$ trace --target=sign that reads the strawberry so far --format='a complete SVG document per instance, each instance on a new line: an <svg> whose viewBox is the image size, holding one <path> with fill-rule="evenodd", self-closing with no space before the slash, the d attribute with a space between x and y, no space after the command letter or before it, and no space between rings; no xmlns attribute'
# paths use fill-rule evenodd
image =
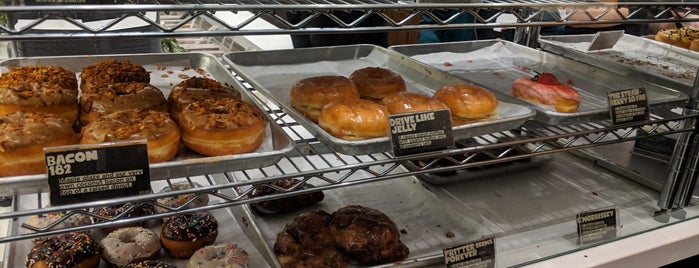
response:
<svg viewBox="0 0 699 268"><path fill-rule="evenodd" d="M636 122L649 120L649 107L646 89L642 87L640 88L634 88L609 92L607 95L608 99L609 111L613 124L618 124Z"/></svg>

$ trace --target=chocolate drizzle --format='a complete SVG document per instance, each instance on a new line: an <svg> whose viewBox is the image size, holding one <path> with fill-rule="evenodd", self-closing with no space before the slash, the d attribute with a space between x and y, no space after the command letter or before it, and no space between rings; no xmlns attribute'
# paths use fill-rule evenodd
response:
<svg viewBox="0 0 699 268"><path fill-rule="evenodd" d="M194 241L200 238L208 237L212 234L217 233L218 227L217 219L205 212L198 212L193 214L184 214L171 216L163 226L162 234L167 239L179 241L185 241L189 240Z"/></svg>
<svg viewBox="0 0 699 268"><path fill-rule="evenodd" d="M81 262L91 258L99 254L99 250L98 245L88 234L80 232L73 232L50 237L40 241L33 247L28 255L26 263L26 267L30 267L36 263L44 261L48 263L48 267L59 267L63 268L74 267Z"/></svg>

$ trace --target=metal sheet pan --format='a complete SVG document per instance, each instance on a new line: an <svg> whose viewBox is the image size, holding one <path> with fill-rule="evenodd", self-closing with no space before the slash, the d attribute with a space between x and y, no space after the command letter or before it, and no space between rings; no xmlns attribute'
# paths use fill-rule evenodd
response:
<svg viewBox="0 0 699 268"><path fill-rule="evenodd" d="M485 226L471 219L462 217L455 217L458 213L452 211L425 185L414 177L406 177L395 179L370 183L324 191L325 197L321 202L296 212L274 215L260 215L252 211L248 205L238 206L231 208L250 240L259 239L262 243L258 245L258 251L268 251L268 263L273 263L279 268L273 248L278 233L298 215L304 212L323 210L329 213L348 205L360 205L376 209L390 217L401 231L401 239L411 251L408 258L403 261L381 265L378 267L424 267L434 264L443 263L442 249L457 245L480 238L490 231ZM354 267L351 263L348 267Z"/></svg>
<svg viewBox="0 0 699 268"><path fill-rule="evenodd" d="M490 40L417 45L393 46L391 49L438 68L505 94L511 94L512 84L517 78L534 76L536 72L549 72L555 74L559 79L573 86L581 94L581 102L578 111L574 113L558 113L551 107L520 101L520 103L529 105L537 111L535 119L548 124L573 124L609 118L606 93L609 91L641 87L646 87L648 94L649 102L652 107L668 110L684 103L688 95L676 90L625 77L616 73L563 57L506 41Z"/></svg>
<svg viewBox="0 0 699 268"><path fill-rule="evenodd" d="M60 66L71 70L79 74L83 67L107 59L123 59L142 65L151 73L151 84L162 90L167 98L173 85L189 77L205 75L221 82L226 83L240 91L243 98L258 106L262 107L249 91L225 68L221 62L212 55L204 53L179 53L177 54L145 54L123 55L77 56L53 57L16 58L0 61L0 68L5 69L15 66L38 65L49 65ZM150 164L151 179L162 179L209 174L228 171L257 168L271 165L279 161L285 154L293 149L294 143L279 126L267 116L264 142L258 149L252 152L243 154L211 157L202 156L186 148L182 145L176 157L172 161ZM22 188L17 183L28 183L35 181L46 185L46 174L40 175L19 176L12 178L3 178L0 182L9 185L0 187L11 192L10 186Z"/></svg>
<svg viewBox="0 0 699 268"><path fill-rule="evenodd" d="M287 50L244 52L229 53L224 55L224 60L230 63L232 69L245 80L270 97L319 139L338 152L353 155L390 151L391 147L389 138L385 137L361 141L347 141L333 137L316 124L306 118L291 107L289 93L292 86L298 80L309 77L323 75L341 75L348 76L355 70L370 66L388 68L402 75L405 80L409 91L418 92L432 95L436 89L448 84L461 84L467 82L457 77L378 46L368 45L358 45L354 46L344 46ZM517 104L509 96L499 96L498 118L489 121L473 123L454 127L453 132L456 139L517 128L525 121L534 116L534 111L526 106Z"/></svg>
<svg viewBox="0 0 699 268"><path fill-rule="evenodd" d="M699 68L699 52L692 51L687 49L659 42L649 38L625 34L612 48L589 52L585 49L591 42L594 35L573 35L551 36L541 36L538 41L542 49L597 66L602 66L606 69L628 77L662 85L687 92L692 87L696 73Z"/></svg>

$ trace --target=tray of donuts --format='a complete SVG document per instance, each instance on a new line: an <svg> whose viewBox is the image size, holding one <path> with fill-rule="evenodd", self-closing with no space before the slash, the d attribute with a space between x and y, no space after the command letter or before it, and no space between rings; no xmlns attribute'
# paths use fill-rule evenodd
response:
<svg viewBox="0 0 699 268"><path fill-rule="evenodd" d="M452 116L454 137L458 139L516 128L536 113L530 108L516 103L509 97L472 83L379 46L369 44L286 50L226 53L223 57L235 72L254 87L267 95L318 139L337 152L352 155L391 151L388 127L388 114L440 109L450 109Z"/></svg>
<svg viewBox="0 0 699 268"><path fill-rule="evenodd" d="M598 64L599 67L561 56L503 40L483 40L479 41L392 46L391 49L424 63L516 98L517 102L528 106L536 110L535 120L552 125L559 125L583 123L593 120L609 119L607 100L607 92L642 87L646 90L651 111L666 111L682 106L687 99L687 94L677 90L622 75L605 69L608 64Z"/></svg>
<svg viewBox="0 0 699 268"><path fill-rule="evenodd" d="M259 239L262 243L257 245L260 252L267 252L268 262L280 267L422 267L443 263L442 249L480 237L485 228L483 224L470 219L459 217L425 185L413 176L342 188L320 191L308 191L321 183L312 179L304 182L297 179L278 180L254 189L237 189L236 195L263 196L270 193L280 193L287 189L305 190L304 193L231 208L239 222L246 222L240 226L251 240Z"/></svg>
<svg viewBox="0 0 699 268"><path fill-rule="evenodd" d="M601 50L588 51L587 49L595 35L589 34L587 35L564 35L540 36L539 41L541 48L547 51L568 57L597 66L603 66L607 69L633 78L668 86L675 89L688 90L692 87L699 64L699 52L686 48L690 45L680 46L658 41L654 37L648 38L626 34L621 37L613 47ZM695 30L693 36L697 36L699 32ZM657 35L664 36L661 31ZM699 40L693 42L699 44Z"/></svg>
<svg viewBox="0 0 699 268"><path fill-rule="evenodd" d="M159 267L167 268L176 267L184 268L207 267L269 267L267 261L246 236L229 209L203 210L142 222L112 226L101 229L95 228L80 232L71 232L12 242L6 247L4 267L8 268L21 267L87 267L94 268L123 267L136 268ZM163 208L155 206L143 206L129 211L127 204L122 206L110 206L90 208L93 214L103 216L124 213L127 217L144 215L158 211ZM158 199L158 203L171 204L197 198L186 206L192 207L221 202L217 197L204 195L197 196L181 195L167 198ZM207 178L199 176L186 180L154 181L153 188L166 190L189 187L193 185L207 185ZM62 212L20 217L16 222L37 227L55 223L57 219L66 215ZM99 219L90 215L74 214L53 227L54 229L79 226ZM37 204L36 195L20 196L19 209L30 209L49 205ZM18 232L32 232L22 228Z"/></svg>
<svg viewBox="0 0 699 268"><path fill-rule="evenodd" d="M0 141L4 150L0 150L0 177L37 174L34 178L44 178L43 153L27 149L71 144L113 142L132 139L147 139L151 179L159 179L199 175L261 167L273 164L294 147L293 142L279 126L271 121L262 106L223 65L216 57L205 53L178 53L174 54L150 54L18 58L5 60L0 63L3 74L0 78L0 120L2 131ZM28 137L22 133L44 133L48 130L53 135ZM18 166L17 161L30 164Z"/></svg>

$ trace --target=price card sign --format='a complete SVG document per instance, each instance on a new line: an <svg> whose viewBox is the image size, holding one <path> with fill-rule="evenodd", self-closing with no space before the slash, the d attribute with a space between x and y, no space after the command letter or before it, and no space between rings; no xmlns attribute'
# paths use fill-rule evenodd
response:
<svg viewBox="0 0 699 268"><path fill-rule="evenodd" d="M108 198L131 196L150 192L149 166L146 142L144 141L114 143L95 145L83 145L52 147L44 148L50 189L50 196L51 204L58 205L98 200Z"/></svg>
<svg viewBox="0 0 699 268"><path fill-rule="evenodd" d="M462 245L450 248L443 249L446 268L466 267L473 268L490 268L495 267L495 239L492 237L476 241L475 241Z"/></svg>
<svg viewBox="0 0 699 268"><path fill-rule="evenodd" d="M615 124L628 123L633 122L649 120L649 108L647 96L645 88L633 88L619 91L608 92L608 102L610 115L614 125Z"/></svg>
<svg viewBox="0 0 699 268"><path fill-rule="evenodd" d="M576 215L577 233L580 244L586 244L598 242L616 237L617 225L617 209L614 208L585 212Z"/></svg>
<svg viewBox="0 0 699 268"><path fill-rule="evenodd" d="M391 139L394 155L398 156L445 149L454 146L454 139L452 131L451 117L449 109L391 115L389 118Z"/></svg>

